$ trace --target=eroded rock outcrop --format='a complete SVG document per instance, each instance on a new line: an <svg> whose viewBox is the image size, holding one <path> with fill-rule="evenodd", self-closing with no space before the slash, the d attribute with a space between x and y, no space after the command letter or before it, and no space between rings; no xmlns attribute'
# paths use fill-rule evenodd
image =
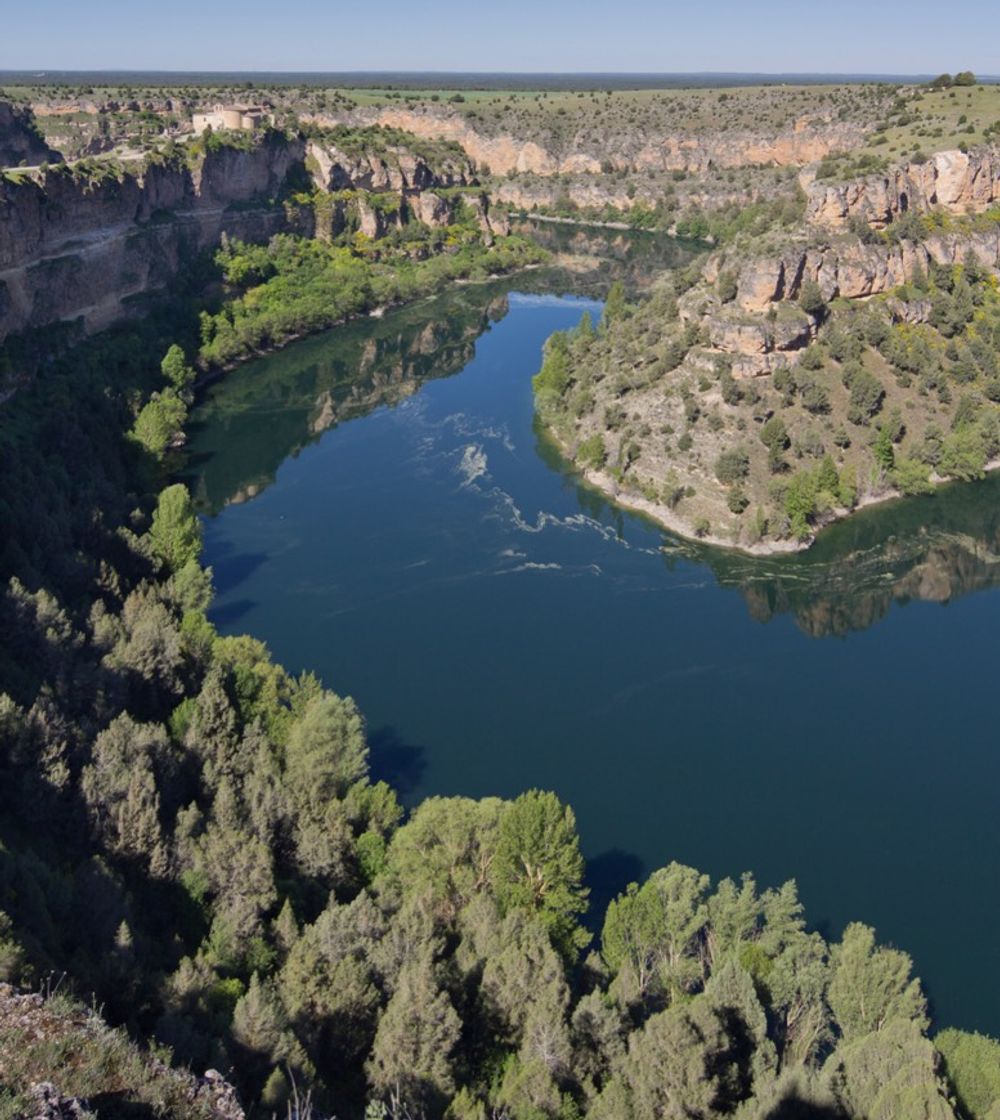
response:
<svg viewBox="0 0 1000 1120"><path fill-rule="evenodd" d="M967 154L957 150L940 152L921 162L910 162L891 169L882 175L874 175L839 184L814 181L808 188L807 220L820 225L842 226L855 216L880 229L908 211L924 212L937 208L956 214L983 211L1000 202L1000 152L995 148L983 148Z"/></svg>
<svg viewBox="0 0 1000 1120"><path fill-rule="evenodd" d="M472 167L468 161L444 158L432 164L403 145L388 145L384 151L348 152L333 141L310 140L306 150L307 164L318 187L329 192L352 189L380 192L412 192L470 185L474 179Z"/></svg>
<svg viewBox="0 0 1000 1120"><path fill-rule="evenodd" d="M223 147L206 153L193 168L177 161L85 174L64 167L18 181L0 180L0 341L12 332L82 316L86 330L97 330L123 316L129 299L165 287L187 261L218 240L222 233L249 239L265 238L287 226L287 215L274 200L292 169L302 164L303 144L272 135L250 150Z"/></svg>
<svg viewBox="0 0 1000 1120"><path fill-rule="evenodd" d="M772 304L796 299L806 281L815 281L826 299L840 298L855 299L885 293L911 279L918 270L926 271L931 264L947 265L961 264L972 258L981 266L994 270L1000 268L1000 225L991 230L969 233L938 234L917 242L903 241L893 244L866 245L859 241L847 240L794 248L779 256L757 258L740 266L736 302L744 312L763 312Z"/></svg>
<svg viewBox="0 0 1000 1120"><path fill-rule="evenodd" d="M818 160L834 151L857 146L864 131L853 123L806 117L774 135L748 131L724 133L647 135L640 131L618 133L605 144L596 144L579 136L571 136L558 146L547 147L536 140L506 132L492 134L476 129L462 113L422 109L384 108L365 118L369 122L406 131L423 138L448 140L459 144L480 170L489 169L494 175L531 174L550 176L560 174L597 174L604 169L703 172L711 168L735 168L763 164L795 166ZM314 119L329 125L341 123L339 118L318 116Z"/></svg>
<svg viewBox="0 0 1000 1120"><path fill-rule="evenodd" d="M46 162L53 162L62 159L60 153L49 147L35 125L30 109L16 106L7 101L0 101L0 167L16 167L22 164L34 166Z"/></svg>

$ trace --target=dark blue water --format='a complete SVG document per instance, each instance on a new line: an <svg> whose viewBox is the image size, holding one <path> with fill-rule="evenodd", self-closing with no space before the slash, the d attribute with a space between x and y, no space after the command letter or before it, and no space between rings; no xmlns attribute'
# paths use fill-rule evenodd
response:
<svg viewBox="0 0 1000 1120"><path fill-rule="evenodd" d="M291 670L312 669L332 688L355 697L369 720L375 769L413 802L430 793L511 796L531 786L553 789L574 807L600 907L611 891L675 858L722 877L752 870L763 885L796 878L811 921L834 937L848 920L862 919L914 956L941 1023L999 1032L1000 786L994 644L1000 628L1000 488L992 483L865 514L827 534L807 556L760 562L686 545L580 487L534 430L530 382L544 339L598 306L579 299L511 295L471 289L383 320L333 332L239 371L214 389L197 413L190 476L206 511L206 551L219 591L214 615L222 630L256 634Z"/></svg>

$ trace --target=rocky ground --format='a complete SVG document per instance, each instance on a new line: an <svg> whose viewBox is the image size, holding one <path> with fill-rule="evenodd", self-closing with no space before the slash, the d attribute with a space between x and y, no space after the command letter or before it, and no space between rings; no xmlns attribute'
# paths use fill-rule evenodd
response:
<svg viewBox="0 0 1000 1120"><path fill-rule="evenodd" d="M110 1029L98 1015L60 995L47 998L0 984L0 1114L13 1120L79 1120L91 1117L169 1116L181 1120L244 1120L244 1113L234 1091L217 1071L208 1071L200 1078L171 1068L160 1059L139 1049L123 1032Z"/></svg>

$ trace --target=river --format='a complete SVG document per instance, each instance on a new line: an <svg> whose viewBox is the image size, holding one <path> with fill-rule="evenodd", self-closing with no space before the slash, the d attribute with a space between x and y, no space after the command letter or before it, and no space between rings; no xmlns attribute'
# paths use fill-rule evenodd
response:
<svg viewBox="0 0 1000 1120"><path fill-rule="evenodd" d="M626 884L673 859L722 877L752 870L762 886L796 878L811 922L832 938L854 918L913 954L939 1023L1000 1033L1000 895L1000 762L991 650L1000 625L1000 478L865 512L825 532L808 554L754 560L680 541L580 484L534 427L530 380L546 336L600 310L581 282L537 278L456 289L434 301L330 332L245 366L209 389L194 415L187 478L205 515L206 556L219 590L212 617L223 632L252 632L291 670L313 669L329 687L355 697L368 719L374 773L393 782L409 805L430 794L513 795L530 787L552 788L575 808L597 908Z"/></svg>

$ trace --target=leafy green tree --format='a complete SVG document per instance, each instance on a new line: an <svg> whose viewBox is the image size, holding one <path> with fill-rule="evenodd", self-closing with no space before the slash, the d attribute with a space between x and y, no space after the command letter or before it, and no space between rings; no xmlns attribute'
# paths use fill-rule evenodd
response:
<svg viewBox="0 0 1000 1120"><path fill-rule="evenodd" d="M921 1030L927 1027L926 1004L919 981L911 976L912 962L907 954L899 950L876 946L874 931L861 923L853 923L846 928L841 942L833 948L831 955L832 972L828 995L829 1004L843 1037L848 1041L882 1029L891 1020L902 1019L912 1022Z"/></svg>
<svg viewBox="0 0 1000 1120"><path fill-rule="evenodd" d="M931 493L935 489L929 478L929 470L928 465L915 458L902 457L896 460L892 475L893 482L903 494L911 495Z"/></svg>
<svg viewBox="0 0 1000 1120"><path fill-rule="evenodd" d="M709 878L675 862L665 868L657 871L641 886L632 883L625 893L609 904L602 932L602 955L615 976L614 989L624 1004L664 1001L692 990L703 975L700 954L701 940L708 918L706 902Z"/></svg>
<svg viewBox="0 0 1000 1120"><path fill-rule="evenodd" d="M182 397L191 387L195 378L195 372L187 363L183 350L178 344L172 344L161 362L161 371L170 386Z"/></svg>
<svg viewBox="0 0 1000 1120"><path fill-rule="evenodd" d="M167 487L160 493L149 533L150 542L154 554L165 563L171 571L178 572L188 563L200 555L202 539L201 526L186 487L178 483Z"/></svg>
<svg viewBox="0 0 1000 1120"><path fill-rule="evenodd" d="M506 808L499 799L489 798L478 801L466 798L431 797L424 800L393 837L387 853L386 876L395 891L430 897L439 908L443 919L450 921L478 894L490 886L497 845L500 819Z"/></svg>
<svg viewBox="0 0 1000 1120"><path fill-rule="evenodd" d="M586 908L587 889L583 887L584 862L580 852L574 814L570 808L561 804L554 793L532 790L520 796L504 809L500 817L496 852L490 873L496 896L503 910L520 907L537 913L548 930L557 949L569 959L589 940L589 935L577 925L577 918Z"/></svg>
<svg viewBox="0 0 1000 1120"><path fill-rule="evenodd" d="M749 456L745 448L739 446L722 451L717 458L714 467L716 476L719 481L727 485L737 482L745 477L749 472Z"/></svg>
<svg viewBox="0 0 1000 1120"><path fill-rule="evenodd" d="M430 956L425 955L422 959L406 967L379 1023L367 1068L374 1088L392 1103L394 1109L408 1108L415 1111L426 1108L437 1113L454 1091L455 1085L451 1056L461 1034L461 1022L447 994L439 985Z"/></svg>
<svg viewBox="0 0 1000 1120"><path fill-rule="evenodd" d="M658 1120L689 1120L693 1117L708 1117L719 1114L721 1106L736 1104L725 1099L724 1088L732 1073L727 1057L731 1042L716 1010L703 995L688 1003L653 1015L633 1038L625 1068L625 1078L632 1104L632 1114L637 1117L654 1117Z"/></svg>
<svg viewBox="0 0 1000 1120"><path fill-rule="evenodd" d="M934 1045L943 1057L946 1074L964 1111L974 1120L992 1120L1000 1114L1000 1042L983 1035L950 1028L939 1032L934 1037Z"/></svg>
<svg viewBox="0 0 1000 1120"><path fill-rule="evenodd" d="M801 933L791 939L774 960L764 980L772 1013L776 1017L778 1041L783 1065L804 1064L813 1060L832 1038L831 1014L825 997L829 981L829 966L827 946L819 934Z"/></svg>
<svg viewBox="0 0 1000 1120"><path fill-rule="evenodd" d="M808 314L815 316L821 316L826 311L826 300L818 283L814 280L806 280L801 286L798 297L799 306Z"/></svg>
<svg viewBox="0 0 1000 1120"><path fill-rule="evenodd" d="M887 1021L881 1030L850 1039L841 1044L824 1066L824 1076L848 1116L864 1117L868 1120L894 1120L901 1117L920 1117L926 1120L957 1120L949 1099L948 1087L940 1076L938 1057L931 1042L923 1037L918 1023L903 1018Z"/></svg>
<svg viewBox="0 0 1000 1120"><path fill-rule="evenodd" d="M605 302L602 317L602 325L607 326L618 321L624 316L627 307L624 286L620 280L615 280L610 287Z"/></svg>
<svg viewBox="0 0 1000 1120"><path fill-rule="evenodd" d="M187 417L187 407L174 389L167 389L160 393L155 393L142 409L137 417L131 433L133 439L156 459L160 461L183 427Z"/></svg>

